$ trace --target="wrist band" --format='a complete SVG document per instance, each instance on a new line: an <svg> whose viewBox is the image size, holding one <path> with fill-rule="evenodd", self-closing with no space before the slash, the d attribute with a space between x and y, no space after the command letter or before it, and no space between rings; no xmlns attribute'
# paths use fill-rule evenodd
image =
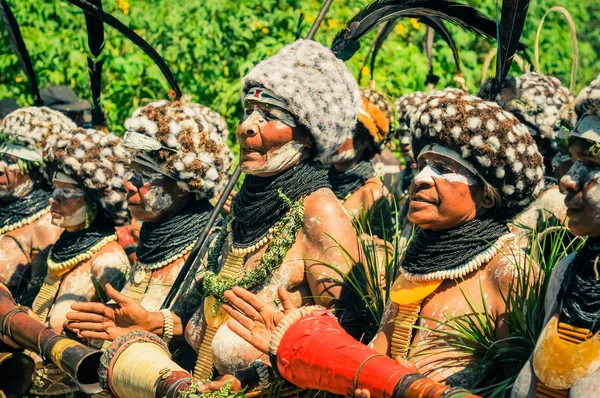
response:
<svg viewBox="0 0 600 398"><path fill-rule="evenodd" d="M255 368L257 373L259 377L259 381L258 388L262 390L267 388L270 384L269 366L261 360L255 360L250 364Z"/></svg>
<svg viewBox="0 0 600 398"><path fill-rule="evenodd" d="M173 336L173 331L174 327L172 314L170 310L166 309L163 309L159 311L164 317L163 324L162 340L168 344Z"/></svg>

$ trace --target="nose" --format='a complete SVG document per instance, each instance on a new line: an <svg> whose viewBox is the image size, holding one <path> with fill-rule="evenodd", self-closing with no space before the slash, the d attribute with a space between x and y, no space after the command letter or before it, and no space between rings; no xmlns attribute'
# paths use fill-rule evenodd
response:
<svg viewBox="0 0 600 398"><path fill-rule="evenodd" d="M253 111L253 113L248 117L244 119L240 125L242 134L248 136L253 136L259 133L259 125L265 123L265 120L261 114L257 111Z"/></svg>
<svg viewBox="0 0 600 398"><path fill-rule="evenodd" d="M141 186L141 181L137 181L133 178L131 178L124 183L124 187L127 191L136 193L139 189L139 186Z"/></svg>
<svg viewBox="0 0 600 398"><path fill-rule="evenodd" d="M428 166L426 166L421 170L414 176L413 181L414 182L416 186L433 186L435 183L433 179L433 177L435 174L433 170Z"/></svg>
<svg viewBox="0 0 600 398"><path fill-rule="evenodd" d="M564 193L571 191L577 192L580 188L580 183L581 177L580 172L581 166L579 162L575 162L565 175L560 179L559 184L560 191Z"/></svg>

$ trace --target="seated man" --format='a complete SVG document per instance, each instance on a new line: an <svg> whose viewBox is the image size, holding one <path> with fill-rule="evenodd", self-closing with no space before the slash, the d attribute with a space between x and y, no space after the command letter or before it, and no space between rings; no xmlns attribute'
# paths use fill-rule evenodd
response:
<svg viewBox="0 0 600 398"><path fill-rule="evenodd" d="M573 165L560 181L560 190L566 194L565 203L569 219L568 224L570 231L577 236L588 237L586 243L580 251L564 258L555 267L550 277L545 304L546 313L544 330L538 340L534 353L517 378L511 396L515 398L542 397L567 397L575 398L594 397L600 394L600 287L598 268L600 255L600 145L600 76L577 97L576 111L583 115L569 137L569 148Z"/></svg>
<svg viewBox="0 0 600 398"><path fill-rule="evenodd" d="M46 259L49 250L62 232L62 228L51 224L50 203L51 190L48 182L44 176L45 160L43 150L48 139L61 132L68 132L76 127L66 116L45 107L30 107L16 110L5 117L2 124L0 139L0 239L0 283L6 285L20 304L30 305L46 274Z"/></svg>
<svg viewBox="0 0 600 398"><path fill-rule="evenodd" d="M326 172L317 159L323 156L331 156L344 142L355 125L360 104L360 94L355 80L345 65L323 46L313 41L299 40L283 49L276 55L258 64L243 80L243 101L245 113L236 133L241 147L240 158L242 170L247 174L240 191L233 201L231 216L210 249L203 284L204 305L200 307L186 327L185 339L199 353L194 375L200 381L212 376L213 363L220 375L228 375L213 389L230 381L232 373L265 356L234 334L225 323L226 317L221 307L224 291L237 285L253 290L265 301L272 302L277 298L277 289L281 284L290 290L295 305L316 303L327 306L349 304L355 297L346 295L339 272L348 273L351 263L339 246L343 246L356 261L361 258L356 234L348 216L330 188ZM126 305L106 318L98 317L92 330L110 330L121 327L121 333L137 328L162 333L163 323L159 317L155 324L139 323L133 327L128 316L139 310L139 306ZM183 335L182 329L174 328L174 335ZM86 325L79 323L81 331Z"/></svg>

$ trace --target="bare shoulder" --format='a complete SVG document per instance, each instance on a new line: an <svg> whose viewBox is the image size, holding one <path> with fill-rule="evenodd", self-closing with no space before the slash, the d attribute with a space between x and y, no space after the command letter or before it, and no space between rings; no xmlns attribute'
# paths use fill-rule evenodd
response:
<svg viewBox="0 0 600 398"><path fill-rule="evenodd" d="M63 229L52 224L52 217L50 213L48 213L41 217L41 218L30 225L31 229L32 239L35 243L33 244L42 248L55 243L58 239L63 231Z"/></svg>
<svg viewBox="0 0 600 398"><path fill-rule="evenodd" d="M341 219L348 220L349 223L349 218L342 205L330 189L325 188L321 188L308 196L305 200L305 223L308 227L313 224L317 224L322 225L329 221L333 221Z"/></svg>
<svg viewBox="0 0 600 398"><path fill-rule="evenodd" d="M497 286L498 290L504 293L508 291L509 287L521 278L525 278L531 282L539 275L539 268L533 259L518 247L511 243L504 244L504 246L489 263L486 268L491 280Z"/></svg>
<svg viewBox="0 0 600 398"><path fill-rule="evenodd" d="M92 256L92 270L99 272L108 267L113 268L121 268L129 265L129 261L125 252L118 242L114 241L107 244Z"/></svg>

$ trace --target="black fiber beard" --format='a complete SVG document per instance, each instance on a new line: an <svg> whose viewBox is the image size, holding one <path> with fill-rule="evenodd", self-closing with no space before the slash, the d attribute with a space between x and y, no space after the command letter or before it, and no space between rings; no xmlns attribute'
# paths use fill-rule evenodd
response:
<svg viewBox="0 0 600 398"><path fill-rule="evenodd" d="M103 218L99 218L88 228L83 230L72 232L64 230L54 245L52 249L50 257L53 262L62 262L70 259L78 255L87 251L106 237L116 234L116 230L110 221Z"/></svg>
<svg viewBox="0 0 600 398"><path fill-rule="evenodd" d="M184 207L176 214L161 222L143 222L140 232L140 240L136 252L138 261L144 264L150 264L166 260L180 253L189 245L196 241L209 218L213 207L208 200L202 199L197 201L192 201Z"/></svg>
<svg viewBox="0 0 600 398"><path fill-rule="evenodd" d="M375 172L373 164L370 160L363 160L358 163L349 169L341 172L339 172L333 167L329 169L328 176L332 189L337 198L343 200L355 192L366 183L366 181L375 176Z"/></svg>
<svg viewBox="0 0 600 398"><path fill-rule="evenodd" d="M434 272L454 269L466 263L490 247L502 236L509 233L506 220L491 217L481 218L476 218L454 229L442 230L433 230L419 229L411 243L408 247L402 263L402 268L411 274L426 274Z"/></svg>
<svg viewBox="0 0 600 398"><path fill-rule="evenodd" d="M8 226L33 215L41 211L49 206L49 199L52 193L47 190L38 188L33 191L24 197L11 202L0 202L0 227Z"/></svg>
<svg viewBox="0 0 600 398"><path fill-rule="evenodd" d="M573 326L588 329L595 333L600 330L600 281L596 276L596 271L600 272L600 238L588 238L583 248L578 252L563 281L562 308L560 315L560 320Z"/></svg>
<svg viewBox="0 0 600 398"><path fill-rule="evenodd" d="M261 177L250 175L246 176L239 193L235 197L233 201L233 212L234 218L232 228L234 243L239 247L247 247L256 243L266 235L269 229L282 219L290 208L279 195L279 190L292 201L297 201L302 198L321 188L330 188L330 184L326 173L322 165L314 160L306 160L292 167L275 176L269 177Z"/></svg>

